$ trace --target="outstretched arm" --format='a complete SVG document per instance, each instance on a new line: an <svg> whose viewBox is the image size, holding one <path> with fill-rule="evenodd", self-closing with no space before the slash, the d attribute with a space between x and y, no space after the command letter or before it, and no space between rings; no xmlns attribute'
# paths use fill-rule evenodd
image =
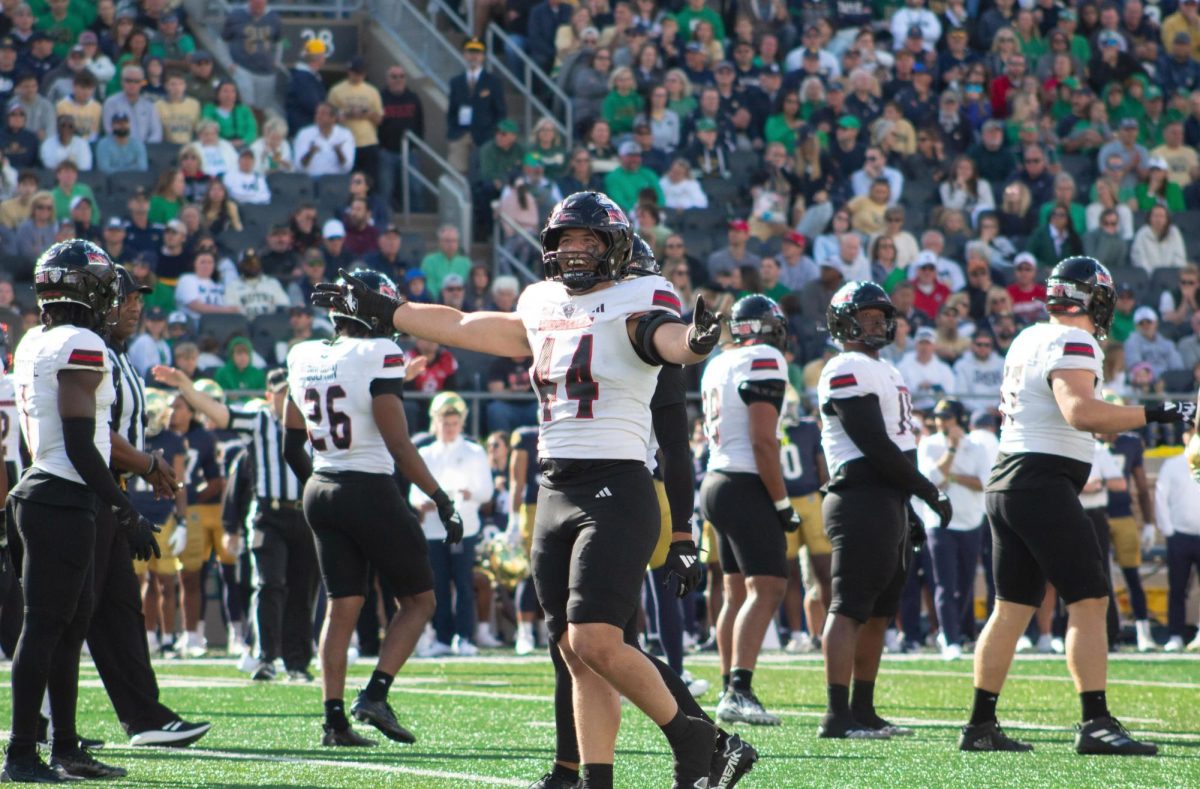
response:
<svg viewBox="0 0 1200 789"><path fill-rule="evenodd" d="M230 411L226 406L203 392L195 388L192 381L187 375L175 368L164 365L156 365L152 370L152 374L156 381L177 389L186 402L196 411L208 417L217 429L226 429L230 422Z"/></svg>

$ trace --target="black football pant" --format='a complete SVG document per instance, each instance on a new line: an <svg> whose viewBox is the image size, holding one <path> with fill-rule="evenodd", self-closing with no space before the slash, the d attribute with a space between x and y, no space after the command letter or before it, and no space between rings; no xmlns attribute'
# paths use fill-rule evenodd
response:
<svg viewBox="0 0 1200 789"><path fill-rule="evenodd" d="M123 728L129 736L142 731L160 728L177 719L177 715L158 701L159 692L148 649L139 585L133 569L128 541L118 528L115 516L108 507L102 507L96 519L96 544L94 570L94 606L86 641L95 665Z"/></svg>
<svg viewBox="0 0 1200 789"><path fill-rule="evenodd" d="M255 586L252 602L252 614L259 659L270 662L282 656L287 670L307 670L313 655L313 610L319 574L313 534L299 509L273 510L263 507L262 502L254 521L251 539Z"/></svg>
<svg viewBox="0 0 1200 789"><path fill-rule="evenodd" d="M22 628L12 661L12 724L8 754L12 757L30 757L36 753L36 736L43 695L49 691L55 751L71 750L79 745L75 725L80 654L93 606L93 575L96 523L91 510L61 507L10 497L9 529L15 529L21 540L21 581L25 603Z"/></svg>

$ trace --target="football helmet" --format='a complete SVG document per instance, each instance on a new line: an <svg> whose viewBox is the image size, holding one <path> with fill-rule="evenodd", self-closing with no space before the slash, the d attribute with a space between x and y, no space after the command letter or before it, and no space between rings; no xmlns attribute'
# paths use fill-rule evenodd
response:
<svg viewBox="0 0 1200 789"><path fill-rule="evenodd" d="M554 207L540 237L543 250L543 264L546 278L563 283L570 293L583 293L605 281L619 280L627 273L633 244L633 233L628 219L623 210L607 196L598 192L577 192L567 197ZM580 250L560 254L559 247L564 232L570 229L583 229L591 231L605 248L598 254Z"/></svg>
<svg viewBox="0 0 1200 789"><path fill-rule="evenodd" d="M740 299L732 306L729 328L735 345L769 344L782 351L786 350L787 332L787 324L785 316L775 301L761 294L751 294Z"/></svg>
<svg viewBox="0 0 1200 789"><path fill-rule="evenodd" d="M118 302L117 271L109 255L94 243L81 239L71 239L53 244L37 260L34 270L34 292L39 309L44 309L46 305L60 303L78 304L90 313L92 322L89 328L99 328L104 324L110 311Z"/></svg>
<svg viewBox="0 0 1200 789"><path fill-rule="evenodd" d="M147 388L145 392L145 413L146 417L145 434L147 438L156 436L169 426L172 409L172 397L162 390L155 388Z"/></svg>
<svg viewBox="0 0 1200 789"><path fill-rule="evenodd" d="M832 337L841 342L860 342L873 349L883 348L894 342L896 331L896 310L886 292L876 282L852 281L840 287L833 296L827 309L827 325ZM866 334L857 318L858 312L865 309L879 309L885 314L886 330L883 336Z"/></svg>
<svg viewBox="0 0 1200 789"><path fill-rule="evenodd" d="M634 234L632 238L632 244L631 259L627 269L628 275L636 276L661 275L661 267L658 263L651 247L641 236Z"/></svg>
<svg viewBox="0 0 1200 789"><path fill-rule="evenodd" d="M348 274L364 282L368 287L391 298L395 299L400 297L400 292L392 279L385 274L371 269L361 268L356 268ZM384 338L393 336L395 329L390 323L383 325L374 319L331 310L330 315L336 325L338 320L354 321L366 327L371 337ZM339 277L338 285L346 285L345 281ZM346 296L348 300L353 297Z"/></svg>
<svg viewBox="0 0 1200 789"><path fill-rule="evenodd" d="M214 380L207 378L202 378L195 381L193 385L195 389L202 392L222 404L226 404L227 399L223 387Z"/></svg>
<svg viewBox="0 0 1200 789"><path fill-rule="evenodd" d="M1100 342L1106 339L1114 316L1116 293L1111 274L1104 265L1094 258L1087 256L1072 256L1062 260L1053 268L1047 280L1047 309L1051 314L1068 315L1089 315L1095 325L1094 335Z"/></svg>
<svg viewBox="0 0 1200 789"><path fill-rule="evenodd" d="M130 295L136 293L149 294L153 292L152 288L146 285L139 284L128 269L122 265L116 265L118 296L121 302Z"/></svg>
<svg viewBox="0 0 1200 789"><path fill-rule="evenodd" d="M511 545L502 537L495 537L481 546L478 565L495 582L511 592L515 590L518 584L530 575L530 566L528 557L522 549Z"/></svg>

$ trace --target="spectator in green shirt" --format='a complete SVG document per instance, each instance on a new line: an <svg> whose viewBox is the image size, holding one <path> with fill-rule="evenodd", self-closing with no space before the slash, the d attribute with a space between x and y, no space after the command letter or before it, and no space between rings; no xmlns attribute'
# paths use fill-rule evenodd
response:
<svg viewBox="0 0 1200 789"><path fill-rule="evenodd" d="M258 127L252 110L240 101L237 87L233 81L225 80L220 83L217 90L215 103L204 104L200 117L217 122L220 137L229 141L239 148L253 143L258 137Z"/></svg>
<svg viewBox="0 0 1200 789"><path fill-rule="evenodd" d="M150 201L149 222L164 225L171 220L176 218L185 204L186 179L182 171L175 168L169 168L160 174Z"/></svg>
<svg viewBox="0 0 1200 789"><path fill-rule="evenodd" d="M488 195L490 200L497 197L511 175L519 169L524 157L524 147L517 141L518 128L514 120L504 119L497 124L493 139L480 146L478 160L479 164L478 181L480 185L489 187ZM430 280L431 291L437 292Z"/></svg>
<svg viewBox="0 0 1200 789"><path fill-rule="evenodd" d="M86 184L78 183L78 168L72 160L67 159L62 161L55 170L57 185L51 192L54 202L54 212L56 221L70 218L70 208L72 200L77 196L82 196L92 204L93 214L93 223L100 223L100 210L92 189Z"/></svg>
<svg viewBox="0 0 1200 789"><path fill-rule="evenodd" d="M639 192L643 189L652 189L657 197L657 204L662 205L665 200L658 178L653 171L642 165L642 152L640 147L635 141L627 141L619 147L620 166L605 176L605 191L613 201L628 213L632 212L637 203Z"/></svg>
<svg viewBox="0 0 1200 789"><path fill-rule="evenodd" d="M227 359L224 365L216 371L213 379L227 391L264 389L266 383L265 371L251 365L253 350L251 342L245 336L234 336L227 345Z"/></svg>
<svg viewBox="0 0 1200 789"><path fill-rule="evenodd" d="M70 0L48 0L46 12L36 14L35 29L49 35L54 44L53 50L55 57L63 61L71 48L76 42L80 33L86 28L88 23L84 15L72 13Z"/></svg>
<svg viewBox="0 0 1200 789"><path fill-rule="evenodd" d="M632 133L635 118L642 112L646 100L636 91L636 81L630 68L622 67L615 70L609 80L609 93L605 96L601 109L602 117L609 123L612 134L618 136Z"/></svg>
<svg viewBox="0 0 1200 789"><path fill-rule="evenodd" d="M686 6L674 15L679 25L681 37L685 43L690 40L696 25L701 21L709 21L713 27L714 38L721 41L726 40L726 32L720 15L713 9L707 5L706 0L687 0Z"/></svg>
<svg viewBox="0 0 1200 789"><path fill-rule="evenodd" d="M1146 180L1138 183L1134 190L1135 198L1137 202L1137 210L1147 212L1156 205L1164 205L1173 214L1186 209L1182 188L1168 179L1168 166L1166 161L1160 157L1152 157L1148 163L1149 172Z"/></svg>
<svg viewBox="0 0 1200 789"><path fill-rule="evenodd" d="M439 229L437 238L438 250L426 255L420 264L420 270L425 276L427 289L435 301L438 299L443 281L448 274L456 274L465 280L470 272L471 264L470 260L460 252L460 237L458 229L452 225L446 224Z"/></svg>
<svg viewBox="0 0 1200 789"><path fill-rule="evenodd" d="M790 289L780 281L781 269L779 261L771 256L764 256L759 264L759 273L761 281L761 293L778 303L785 297L791 293Z"/></svg>

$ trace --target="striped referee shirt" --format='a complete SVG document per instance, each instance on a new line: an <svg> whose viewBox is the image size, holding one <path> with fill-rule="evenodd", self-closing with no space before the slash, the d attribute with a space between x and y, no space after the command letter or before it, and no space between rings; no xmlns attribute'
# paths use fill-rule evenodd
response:
<svg viewBox="0 0 1200 789"><path fill-rule="evenodd" d="M109 347L108 351L113 371L113 380L116 396L111 409L110 428L123 437L135 448L140 451L144 450L145 436L145 429L147 421L145 405L145 387L142 379L131 363L126 352Z"/></svg>
<svg viewBox="0 0 1200 789"><path fill-rule="evenodd" d="M230 419L229 428L245 435L250 439L249 449L254 459L256 497L294 501L301 499L302 486L286 462L284 455L284 441L285 431L282 422L267 408L252 410L229 408Z"/></svg>

